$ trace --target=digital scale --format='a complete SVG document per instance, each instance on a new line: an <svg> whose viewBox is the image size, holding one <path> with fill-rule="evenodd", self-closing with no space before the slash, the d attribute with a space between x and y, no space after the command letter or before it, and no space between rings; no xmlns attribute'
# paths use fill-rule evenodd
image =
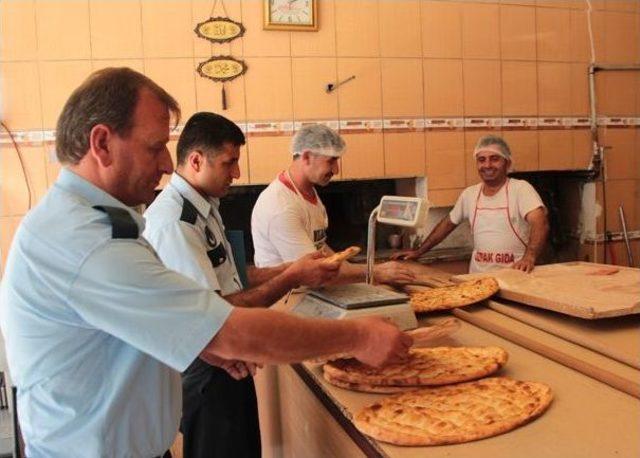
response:
<svg viewBox="0 0 640 458"><path fill-rule="evenodd" d="M367 243L367 268L366 283L357 283L323 287L311 290L291 311L303 316L336 319L356 318L367 316L380 316L388 318L403 330L417 328L417 321L415 315L408 301L410 296L373 284L373 267L375 255L375 237L376 223L408 227L415 227L423 224L429 206L423 198L395 196L383 196L379 204L372 212L369 219Z"/></svg>

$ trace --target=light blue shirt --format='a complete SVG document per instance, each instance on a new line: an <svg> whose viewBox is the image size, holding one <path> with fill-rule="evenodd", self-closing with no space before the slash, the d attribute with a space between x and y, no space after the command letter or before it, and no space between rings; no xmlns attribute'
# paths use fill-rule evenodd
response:
<svg viewBox="0 0 640 458"><path fill-rule="evenodd" d="M230 245L225 235L225 229L219 211L219 198L206 198L197 191L180 175L174 172L169 183L157 197L145 213L146 224L144 236L154 248L166 266L195 280L202 286L219 292L224 296L243 289L237 270ZM216 266L220 262L220 258L212 259L208 252L219 253L222 248L227 253L223 262ZM185 198L196 211L194 215L184 216ZM192 222L186 221L193 218Z"/></svg>
<svg viewBox="0 0 640 458"><path fill-rule="evenodd" d="M150 457L163 454L174 440L181 412L180 372L190 364L222 326L232 309L223 299L189 279L167 269L144 239L112 239L112 224L106 214L91 207L98 205L126 208L142 233L145 226L142 217L111 196L70 171L64 168L55 184L38 205L25 217L14 238L0 292L0 319L12 378L18 388L18 412L28 457Z"/></svg>

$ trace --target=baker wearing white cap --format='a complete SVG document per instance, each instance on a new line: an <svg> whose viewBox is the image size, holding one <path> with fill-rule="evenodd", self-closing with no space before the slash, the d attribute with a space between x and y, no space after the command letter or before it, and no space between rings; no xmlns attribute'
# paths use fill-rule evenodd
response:
<svg viewBox="0 0 640 458"><path fill-rule="evenodd" d="M254 260L256 267L269 267L296 260L301 256L319 249L332 252L326 243L326 233L329 223L326 210L315 190L315 186L326 186L335 174L339 173L339 158L345 153L345 143L340 135L325 125L317 124L309 124L297 131L292 140L292 162L288 169L279 173L275 180L261 193L253 209L251 225L255 251ZM377 281L385 283L400 283L412 280L415 276L399 262L388 262L375 266L375 277ZM344 263L341 269L340 281L363 281L366 266Z"/></svg>
<svg viewBox="0 0 640 458"><path fill-rule="evenodd" d="M508 145L502 138L494 136L485 136L478 141L473 153L481 182L465 189L459 197L452 211L439 222L421 246L416 250L397 253L394 259L416 259L442 241L466 218L470 224L474 247L470 264L470 272L482 272L503 267L511 267L527 272L532 270L546 240L548 229L546 210L539 195L527 181L507 177L507 173L512 165L511 152Z"/></svg>

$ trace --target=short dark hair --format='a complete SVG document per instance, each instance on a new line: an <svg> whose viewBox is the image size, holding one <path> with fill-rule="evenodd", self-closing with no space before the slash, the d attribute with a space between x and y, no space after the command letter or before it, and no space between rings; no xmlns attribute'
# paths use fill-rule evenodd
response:
<svg viewBox="0 0 640 458"><path fill-rule="evenodd" d="M95 125L106 124L120 136L128 136L133 126L133 117L141 89L145 88L151 91L167 108L173 115L177 125L180 117L180 110L178 102L162 88L146 76L129 68L105 68L91 74L69 97L58 119L56 130L56 153L59 161L64 164L77 164L84 156L89 148L89 138L91 130Z"/></svg>
<svg viewBox="0 0 640 458"><path fill-rule="evenodd" d="M196 149L202 149L207 155L210 158L214 157L219 149L223 147L225 143L229 143L235 146L240 146L245 144L245 137L241 129L233 122L223 116L209 112L198 112L192 116L185 125L179 138L177 145L177 163L182 166L190 152Z"/></svg>

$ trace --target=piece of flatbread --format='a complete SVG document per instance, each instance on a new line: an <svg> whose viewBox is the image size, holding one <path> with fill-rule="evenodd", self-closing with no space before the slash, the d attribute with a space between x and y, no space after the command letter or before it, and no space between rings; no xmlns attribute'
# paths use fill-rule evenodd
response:
<svg viewBox="0 0 640 458"><path fill-rule="evenodd" d="M433 348L412 348L409 352L409 358L406 362L392 364L378 368L368 366L354 359L348 359L329 362L323 366L324 372L332 378L346 382L368 384L378 386L430 386L456 383L473 380L492 374L501 368L508 361L508 353L500 347L435 347Z"/></svg>
<svg viewBox="0 0 640 458"><path fill-rule="evenodd" d="M323 376L326 381L335 386L353 391L383 394L393 394L422 388L423 387L400 386L380 386L368 384L350 382L346 382L332 377L327 372L323 372Z"/></svg>
<svg viewBox="0 0 640 458"><path fill-rule="evenodd" d="M413 293L411 295L410 304L415 312L425 312L448 309L472 304L489 298L499 290L498 282L492 277L486 277L479 279L466 282L451 286L440 287Z"/></svg>
<svg viewBox="0 0 640 458"><path fill-rule="evenodd" d="M324 262L327 263L342 262L358 254L362 250L357 246L351 246L344 250L333 254L324 259Z"/></svg>
<svg viewBox="0 0 640 458"><path fill-rule="evenodd" d="M413 338L412 347L417 348L428 347L436 340L450 335L458 331L461 326L460 322L455 318L447 318L432 326L422 327L404 332ZM348 359L354 356L349 353L340 353L318 358L309 360L310 363L321 364L330 361L341 359Z"/></svg>
<svg viewBox="0 0 640 458"><path fill-rule="evenodd" d="M362 432L377 440L403 446L425 446L462 443L498 435L514 429L531 421L542 414L549 406L553 398L551 389L546 384L535 382L524 382L502 377L496 377L455 385L417 390L390 396L365 408L354 416L354 424Z"/></svg>

